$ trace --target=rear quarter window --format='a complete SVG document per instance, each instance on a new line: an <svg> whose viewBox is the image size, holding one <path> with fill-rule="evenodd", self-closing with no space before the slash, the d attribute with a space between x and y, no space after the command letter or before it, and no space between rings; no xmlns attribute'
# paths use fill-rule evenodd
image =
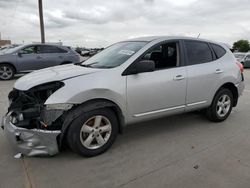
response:
<svg viewBox="0 0 250 188"><path fill-rule="evenodd" d="M212 48L213 49L215 54L217 58L218 59L225 55L226 54L226 50L222 47L216 44L210 44Z"/></svg>

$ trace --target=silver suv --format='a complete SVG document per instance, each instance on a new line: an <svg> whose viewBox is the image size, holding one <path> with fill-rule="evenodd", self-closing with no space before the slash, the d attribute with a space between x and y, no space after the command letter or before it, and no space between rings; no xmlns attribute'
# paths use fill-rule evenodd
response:
<svg viewBox="0 0 250 188"><path fill-rule="evenodd" d="M223 45L214 42L192 38L162 37L145 37L116 43L81 64L75 65L65 65L36 71L21 78L15 83L14 88L9 95L10 104L7 115L3 119L3 126L11 142L19 152L29 156L40 155L55 155L66 142L72 150L84 156L94 156L104 152L113 144L118 133L122 133L125 125L169 115L198 110L203 110L210 121L221 122L228 117L233 107L237 105L238 98L242 93L244 88L243 75L243 66L237 62L234 56L228 48Z"/></svg>
<svg viewBox="0 0 250 188"><path fill-rule="evenodd" d="M29 45L16 46L10 47L4 50L0 51L0 80L8 80L12 78L16 73L27 72L57 65L75 63L79 63L80 59L79 55L76 52L65 46L54 45L50 44L27 44Z"/></svg>

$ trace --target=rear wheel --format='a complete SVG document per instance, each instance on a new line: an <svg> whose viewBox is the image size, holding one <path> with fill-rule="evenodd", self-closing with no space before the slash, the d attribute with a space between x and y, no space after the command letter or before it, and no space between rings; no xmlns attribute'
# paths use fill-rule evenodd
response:
<svg viewBox="0 0 250 188"><path fill-rule="evenodd" d="M87 112L81 113L83 114L73 121L69 128L67 136L67 140L70 147L73 151L81 155L90 157L95 156L104 152L111 147L118 133L118 122L115 114L112 110L107 108L102 108L104 109L99 109Z"/></svg>
<svg viewBox="0 0 250 188"><path fill-rule="evenodd" d="M11 65L5 64L1 64L0 67L0 79L5 80L9 80L13 78L14 76L15 71L13 67Z"/></svg>
<svg viewBox="0 0 250 188"><path fill-rule="evenodd" d="M216 122L220 122L225 120L229 116L231 112L234 99L233 96L232 92L229 89L223 88L219 90L215 96L212 103L210 107L208 108L206 113L209 120Z"/></svg>

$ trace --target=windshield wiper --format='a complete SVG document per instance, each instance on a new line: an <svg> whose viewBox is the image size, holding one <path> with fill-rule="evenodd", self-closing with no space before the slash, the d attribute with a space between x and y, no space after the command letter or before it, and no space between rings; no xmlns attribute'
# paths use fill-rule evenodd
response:
<svg viewBox="0 0 250 188"><path fill-rule="evenodd" d="M83 67L89 67L94 68L90 65L86 64L79 64L81 63L77 64Z"/></svg>
<svg viewBox="0 0 250 188"><path fill-rule="evenodd" d="M99 62L95 62L88 64L84 64L80 63L79 65L85 67L87 67L96 68L91 65L93 65L98 63Z"/></svg>

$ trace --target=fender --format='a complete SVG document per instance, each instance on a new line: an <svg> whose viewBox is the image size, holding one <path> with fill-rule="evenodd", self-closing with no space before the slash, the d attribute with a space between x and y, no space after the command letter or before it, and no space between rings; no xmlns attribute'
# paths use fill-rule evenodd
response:
<svg viewBox="0 0 250 188"><path fill-rule="evenodd" d="M111 108L114 110L117 116L119 123L119 133L123 133L125 126L125 120L121 110L119 106L113 102L105 99L92 99L94 100L90 100L66 112L63 116L64 121L61 130L61 132L59 140L59 147L61 148L63 144L62 145L65 136L69 127L73 120L79 117L82 113L93 110L103 108L107 108L105 107Z"/></svg>

